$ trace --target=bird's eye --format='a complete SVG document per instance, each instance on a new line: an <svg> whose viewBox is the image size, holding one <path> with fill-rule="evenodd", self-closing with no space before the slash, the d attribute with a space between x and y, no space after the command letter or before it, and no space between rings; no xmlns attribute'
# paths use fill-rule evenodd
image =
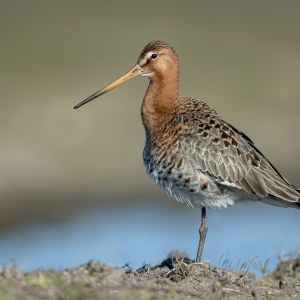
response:
<svg viewBox="0 0 300 300"><path fill-rule="evenodd" d="M158 55L159 54L153 53L151 56L152 61L153 60L157 59Z"/></svg>

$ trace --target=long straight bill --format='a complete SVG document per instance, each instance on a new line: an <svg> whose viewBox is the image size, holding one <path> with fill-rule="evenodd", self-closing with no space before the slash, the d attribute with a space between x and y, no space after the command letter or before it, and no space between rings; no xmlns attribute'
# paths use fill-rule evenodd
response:
<svg viewBox="0 0 300 300"><path fill-rule="evenodd" d="M142 71L141 67L137 64L129 71L121 77L105 87L87 98L75 106L74 105L74 109L76 109L80 107L98 97L108 92L113 89L129 80L141 75L142 75Z"/></svg>

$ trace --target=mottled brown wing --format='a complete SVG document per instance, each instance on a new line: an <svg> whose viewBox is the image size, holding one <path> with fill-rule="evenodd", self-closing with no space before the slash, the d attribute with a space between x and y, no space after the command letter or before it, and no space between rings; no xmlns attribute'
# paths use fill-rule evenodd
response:
<svg viewBox="0 0 300 300"><path fill-rule="evenodd" d="M270 195L292 202L297 202L300 197L300 192L281 175L264 155L257 149L252 141L243 133L228 123L220 117L213 110L209 113L204 114L199 118L189 122L188 129L186 133L181 136L182 144L189 153L189 155L196 163L196 164L202 171L214 176L220 184L228 185L228 183L241 187L250 194L255 194L261 197L266 197ZM186 139L190 140L187 143Z"/></svg>

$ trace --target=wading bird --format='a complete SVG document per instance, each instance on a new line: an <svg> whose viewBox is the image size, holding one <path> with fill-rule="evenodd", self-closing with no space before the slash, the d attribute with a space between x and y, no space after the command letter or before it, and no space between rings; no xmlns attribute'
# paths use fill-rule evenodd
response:
<svg viewBox="0 0 300 300"><path fill-rule="evenodd" d="M262 153L256 147L249 137L225 120L205 102L189 97L181 97L178 92L179 82L179 59L174 49L166 42L155 40L146 45L139 57L136 65L124 75L115 81L89 97L74 107L76 109L129 80L138 76L144 76L149 78L150 82L141 107L141 117L145 128L146 140L143 155L143 160L147 173L159 187L163 189L168 195L189 206L202 208L202 222L199 230L200 238L197 254L196 261L200 262L208 228L206 220L206 208L224 208L237 202L250 201L260 201L274 206L300 208L300 190L285 179Z"/></svg>

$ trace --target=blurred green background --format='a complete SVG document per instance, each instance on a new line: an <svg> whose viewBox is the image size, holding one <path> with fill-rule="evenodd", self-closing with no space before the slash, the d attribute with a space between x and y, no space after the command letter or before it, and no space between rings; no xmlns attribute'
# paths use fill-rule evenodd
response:
<svg viewBox="0 0 300 300"><path fill-rule="evenodd" d="M170 43L178 53L181 65L180 90L182 95L195 97L206 101L231 123L251 137L259 148L289 180L300 186L299 138L300 118L300 1L79 1L6 1L0 0L0 50L1 56L0 81L1 120L0 133L0 230L35 220L63 220L85 210L127 203L140 203L150 198L153 204L158 203L183 207L163 194L146 175L142 162L142 152L144 144L144 131L140 118L140 106L149 81L143 77L129 82L78 110L74 111L73 106L129 70L136 62L143 47L152 39L161 39Z"/></svg>

